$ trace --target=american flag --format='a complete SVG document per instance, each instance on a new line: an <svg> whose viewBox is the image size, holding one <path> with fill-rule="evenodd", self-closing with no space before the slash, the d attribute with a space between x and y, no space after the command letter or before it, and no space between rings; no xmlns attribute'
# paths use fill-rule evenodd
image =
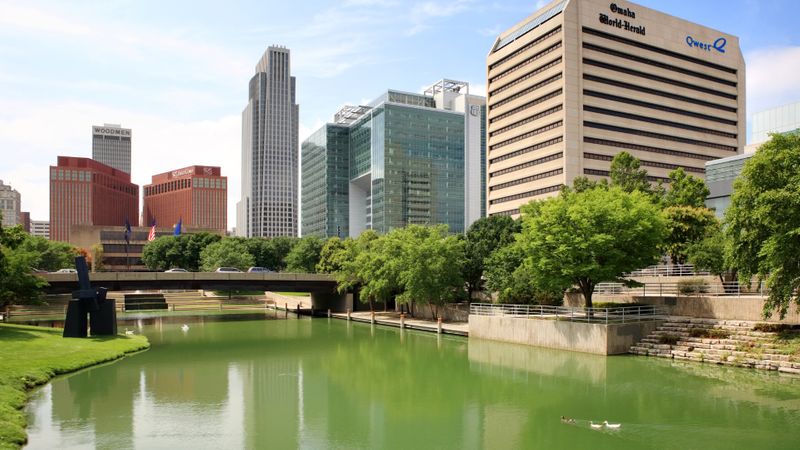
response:
<svg viewBox="0 0 800 450"><path fill-rule="evenodd" d="M152 223L152 225L148 235L148 241L153 241L155 238L156 223L155 218Z"/></svg>

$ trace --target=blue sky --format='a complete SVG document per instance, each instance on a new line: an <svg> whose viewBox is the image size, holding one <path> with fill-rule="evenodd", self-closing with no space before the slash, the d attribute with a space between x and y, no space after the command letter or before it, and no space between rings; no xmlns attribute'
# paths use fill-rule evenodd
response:
<svg viewBox="0 0 800 450"><path fill-rule="evenodd" d="M261 54L272 43L291 48L293 71L297 79L301 140L329 119L341 105L368 102L389 87L414 92L443 77L470 82L472 93L485 92L485 57L497 33L515 24L537 9L537 1L405 1L383 0L213 2L125 0L53 2L0 2L0 179L20 191L24 210L31 211L33 219L48 219L47 167L56 162L56 155L91 156L90 125L109 122L133 128L133 181L143 186L154 174L194 164L220 165L229 179L229 227L235 226L235 204L239 196L241 112L246 102L248 81ZM795 22L800 15L800 3L795 0L642 0L637 3L739 36L747 65L748 113L800 100L800 32Z"/></svg>

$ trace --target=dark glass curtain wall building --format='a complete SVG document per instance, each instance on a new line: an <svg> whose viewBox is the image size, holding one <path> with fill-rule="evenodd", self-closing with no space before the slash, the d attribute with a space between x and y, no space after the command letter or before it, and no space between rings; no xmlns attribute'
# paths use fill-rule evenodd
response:
<svg viewBox="0 0 800 450"><path fill-rule="evenodd" d="M366 106L348 106L337 112L333 123L328 123L302 143L302 235L333 236L357 236L368 228L382 233L410 224L447 224L452 232L463 232L468 225L483 214L481 206L483 145L480 134L485 112L483 97L469 95L467 84L444 79L422 95L390 90Z"/></svg>

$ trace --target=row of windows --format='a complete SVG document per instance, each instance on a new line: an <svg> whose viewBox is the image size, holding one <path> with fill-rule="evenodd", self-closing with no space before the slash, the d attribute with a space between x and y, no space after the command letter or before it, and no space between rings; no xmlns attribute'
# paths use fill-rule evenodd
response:
<svg viewBox="0 0 800 450"><path fill-rule="evenodd" d="M522 53L530 49L549 38L556 35L560 33L561 29L560 25L537 38L494 63L490 65L489 70L492 70L497 67L507 62Z"/></svg>
<svg viewBox="0 0 800 450"><path fill-rule="evenodd" d="M531 131L507 140L498 143L494 145L490 146L490 150L494 150L501 147L506 146L525 139L545 132L562 126L564 121L560 120L545 126L535 129Z"/></svg>
<svg viewBox="0 0 800 450"><path fill-rule="evenodd" d="M490 111L498 107L502 106L519 98L523 97L532 92L541 88L562 78L562 72L555 75L542 81L519 92L503 100L494 103L489 106Z"/></svg>
<svg viewBox="0 0 800 450"><path fill-rule="evenodd" d="M559 56L551 61L543 65L538 67L522 76L497 89L490 91L489 95L492 96L498 94L507 90L547 70L560 64L562 60L561 56Z"/></svg>
<svg viewBox="0 0 800 450"><path fill-rule="evenodd" d="M584 33L627 44L632 46L668 56L719 70L727 73L736 74L737 70L707 61L651 45L630 39L589 28L584 26L582 29Z"/></svg>
<svg viewBox="0 0 800 450"><path fill-rule="evenodd" d="M638 100L590 90L583 90L584 95L634 105L657 110L697 118L735 126L738 125L736 121L686 110Z"/></svg>
<svg viewBox="0 0 800 450"><path fill-rule="evenodd" d="M563 90L561 88L557 89L557 90L538 98L526 103L507 112L490 119L489 122L493 123L515 114L537 104L544 102L548 100L556 97L562 94Z"/></svg>
<svg viewBox="0 0 800 450"><path fill-rule="evenodd" d="M723 79L706 74L681 67L626 53L616 50L584 42L583 47L587 49L611 55L649 65L679 73L711 81L733 87L737 87L737 82Z"/></svg>
<svg viewBox="0 0 800 450"><path fill-rule="evenodd" d="M490 205L498 204L516 200L540 195L552 192L560 191L562 184L557 185L551 186L534 190L492 200L490 201Z"/></svg>
<svg viewBox="0 0 800 450"><path fill-rule="evenodd" d="M562 110L563 106L559 104L559 105L540 112L521 120L499 129L490 133L490 137L493 137L524 125L542 118L543 117L550 115Z"/></svg>
<svg viewBox="0 0 800 450"><path fill-rule="evenodd" d="M737 147L718 144L710 142L697 140L675 136L645 131L599 123L594 122L584 121L584 126L586 127L600 129L641 136L657 139L684 143L699 146L735 152L737 151Z"/></svg>
<svg viewBox="0 0 800 450"><path fill-rule="evenodd" d="M687 171L701 174L705 174L705 170L702 168L695 167L676 164L671 164L660 162L641 160L640 161L643 166L662 168L673 170L679 168L681 168ZM589 159L606 161L610 161L614 158L608 155L604 155L584 152L584 158Z"/></svg>
<svg viewBox="0 0 800 450"><path fill-rule="evenodd" d="M537 53L518 64L513 66L497 75L493 77L489 80L490 85L498 80L503 78L521 69L527 65L532 63L537 60L558 49L562 47L562 42L560 41L555 44Z"/></svg>
<svg viewBox="0 0 800 450"><path fill-rule="evenodd" d="M551 161L559 159L563 157L563 152L553 154L513 166L499 170L490 173L490 178L523 169L529 167L542 164ZM559 137L559 143L561 140Z"/></svg>
<svg viewBox="0 0 800 450"><path fill-rule="evenodd" d="M495 163L510 159L530 152L538 150L542 148L550 146L563 141L563 136L558 136L558 137L544 141L504 155L494 158L489 161L491 163Z"/></svg>
<svg viewBox="0 0 800 450"><path fill-rule="evenodd" d="M559 175L563 173L563 168L559 168L557 169L540 173L508 182L499 184L495 186L491 186L489 190L492 191L498 190L522 184L541 179Z"/></svg>
<svg viewBox="0 0 800 450"><path fill-rule="evenodd" d="M584 65L594 66L617 72L655 81L712 95L733 100L737 100L737 95L724 92L690 83L675 80L657 75L636 70L587 58L583 58Z"/></svg>
<svg viewBox="0 0 800 450"><path fill-rule="evenodd" d="M509 216L516 215L520 214L520 210L521 209L517 208L515 209L497 212L495 213L491 213L490 216Z"/></svg>
<svg viewBox="0 0 800 450"><path fill-rule="evenodd" d="M586 175L591 175L609 177L610 175L609 171L585 168L583 172ZM647 177L648 181L655 182L662 182L669 183L671 179L667 178L648 175Z"/></svg>
<svg viewBox="0 0 800 450"><path fill-rule="evenodd" d="M593 112L605 115L624 118L644 122L703 133L711 134L729 138L736 139L737 134L680 123L656 118L629 113L611 110L607 109L588 105L584 105L584 111Z"/></svg>
<svg viewBox="0 0 800 450"><path fill-rule="evenodd" d="M583 77L585 80L594 81L613 86L663 97L695 104L725 111L736 113L738 108L718 104L695 98L650 88L639 86L624 82L584 73Z"/></svg>

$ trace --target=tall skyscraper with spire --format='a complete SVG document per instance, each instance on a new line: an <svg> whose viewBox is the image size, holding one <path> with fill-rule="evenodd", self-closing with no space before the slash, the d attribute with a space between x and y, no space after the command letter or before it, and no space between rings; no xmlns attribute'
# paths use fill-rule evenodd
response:
<svg viewBox="0 0 800 450"><path fill-rule="evenodd" d="M250 79L248 103L242 114L242 198L237 204L236 235L250 237L298 236L298 120L299 108L295 99L296 86L295 77L291 76L290 53L289 49L277 46L269 46L256 66L255 75Z"/></svg>

